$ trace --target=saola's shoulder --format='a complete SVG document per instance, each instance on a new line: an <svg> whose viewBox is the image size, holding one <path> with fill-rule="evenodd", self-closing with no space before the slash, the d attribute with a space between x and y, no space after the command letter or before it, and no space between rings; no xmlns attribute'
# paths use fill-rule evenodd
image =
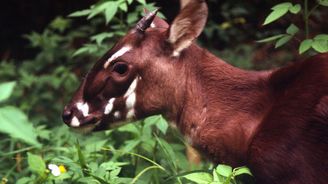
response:
<svg viewBox="0 0 328 184"><path fill-rule="evenodd" d="M294 86L295 82L300 85L318 85L322 84L328 87L328 52L323 54L318 54L314 56L308 58L300 62L294 63L287 66L273 71L270 75L268 79L270 87L275 90L282 90L286 88L284 87L289 87Z"/></svg>

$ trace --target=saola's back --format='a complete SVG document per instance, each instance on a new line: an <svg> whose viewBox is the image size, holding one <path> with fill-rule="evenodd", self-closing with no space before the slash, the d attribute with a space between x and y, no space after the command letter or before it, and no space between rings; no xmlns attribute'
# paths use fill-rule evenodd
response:
<svg viewBox="0 0 328 184"><path fill-rule="evenodd" d="M254 136L248 155L250 165L252 170L257 173L257 180L261 183L326 183L328 176L328 108L328 54L323 54L312 57L307 60L276 71L270 76L269 81L270 86L274 100L271 109L265 117ZM266 167L258 167L262 165L266 165Z"/></svg>

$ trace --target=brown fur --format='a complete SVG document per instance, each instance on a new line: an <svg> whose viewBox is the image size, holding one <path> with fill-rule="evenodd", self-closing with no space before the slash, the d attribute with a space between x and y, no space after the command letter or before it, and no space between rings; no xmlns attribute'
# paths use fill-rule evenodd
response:
<svg viewBox="0 0 328 184"><path fill-rule="evenodd" d="M176 122L177 126L192 144L214 162L238 166L247 165L254 175L257 183L274 184L292 184L296 183L313 184L324 184L328 179L327 169L328 163L328 53L315 56L301 62L276 70L259 72L242 70L229 65L205 50L193 44L181 51L178 57L171 56L179 42L168 42L168 36L171 30L164 27L158 28L149 28L143 33L131 31L95 65L86 78L65 111L75 115L84 123L83 117L73 105L78 101L87 102L90 106L90 116L102 122L95 130L105 129L116 121L111 114L107 115L102 114L104 106L110 98L116 98L113 110L121 110L126 115L123 95L134 79L138 76L138 84L136 90L137 100L135 106L137 120L150 115L161 113L169 120ZM127 43L135 46L131 51L117 59L131 68L126 76L116 79L112 64L108 69L103 69L103 64L110 56ZM200 24L204 21L188 10L186 14L182 9L182 14L185 18L189 16ZM194 33L198 33L202 29L200 25ZM69 123L68 115L64 122ZM166 25L159 21L158 25ZM191 36L188 41L193 41Z"/></svg>

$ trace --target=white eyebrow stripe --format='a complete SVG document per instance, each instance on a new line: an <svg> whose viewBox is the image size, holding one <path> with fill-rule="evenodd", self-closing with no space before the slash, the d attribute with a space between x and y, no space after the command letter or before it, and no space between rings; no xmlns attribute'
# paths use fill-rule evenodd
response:
<svg viewBox="0 0 328 184"><path fill-rule="evenodd" d="M84 117L88 116L89 114L89 105L86 103L78 102L77 104L76 102L77 109L81 111Z"/></svg>
<svg viewBox="0 0 328 184"><path fill-rule="evenodd" d="M112 55L106 62L104 65L105 70L111 62L119 57L123 55L127 52L131 50L133 48L129 45L127 46L125 46L123 47Z"/></svg>

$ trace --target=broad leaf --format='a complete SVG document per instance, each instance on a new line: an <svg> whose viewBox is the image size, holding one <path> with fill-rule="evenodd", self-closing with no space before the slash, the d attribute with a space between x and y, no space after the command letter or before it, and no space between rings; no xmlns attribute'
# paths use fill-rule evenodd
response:
<svg viewBox="0 0 328 184"><path fill-rule="evenodd" d="M313 49L320 53L323 53L328 52L328 41L326 40L321 40L317 39L313 41L312 46Z"/></svg>
<svg viewBox="0 0 328 184"><path fill-rule="evenodd" d="M118 3L116 2L108 2L107 8L106 8L105 12L106 24L110 22L115 15L117 11L118 7Z"/></svg>
<svg viewBox="0 0 328 184"><path fill-rule="evenodd" d="M1 102L8 99L12 93L13 90L16 84L16 82L4 82L6 83L1 83L0 86L0 102Z"/></svg>
<svg viewBox="0 0 328 184"><path fill-rule="evenodd" d="M27 153L27 159L30 170L37 173L41 176L45 174L46 170L46 165L44 161L40 156L32 154L33 153Z"/></svg>
<svg viewBox="0 0 328 184"><path fill-rule="evenodd" d="M86 16L90 14L91 12L91 10L89 9L84 9L86 10L77 11L72 13L67 16L70 17L77 17Z"/></svg>
<svg viewBox="0 0 328 184"><path fill-rule="evenodd" d="M121 4L120 2L119 8L125 12L127 12L128 8L127 4L125 3L127 2L122 2Z"/></svg>
<svg viewBox="0 0 328 184"><path fill-rule="evenodd" d="M273 10L266 18L263 24L264 25L266 25L278 19L284 15L288 12L290 6L292 6L291 3L283 3L285 4L280 4L272 8Z"/></svg>
<svg viewBox="0 0 328 184"><path fill-rule="evenodd" d="M197 183L198 184L207 184L213 181L213 178L211 174L203 172L197 172L199 173L194 173L188 174L184 176L181 176L189 180Z"/></svg>
<svg viewBox="0 0 328 184"><path fill-rule="evenodd" d="M281 38L276 42L275 47L276 48L280 47L288 42L292 37L291 35L285 35L285 36Z"/></svg>
<svg viewBox="0 0 328 184"><path fill-rule="evenodd" d="M16 138L26 143L39 147L41 146L39 142L37 141L36 136L36 131L32 124L29 122L25 114L19 109L15 107L9 106L4 107L0 108L0 120L1 124L0 128L0 132L2 132L10 135L11 137Z"/></svg>
<svg viewBox="0 0 328 184"><path fill-rule="evenodd" d="M290 7L289 10L291 13L295 14L299 13L301 9L301 5L300 4L296 4L296 5Z"/></svg>
<svg viewBox="0 0 328 184"><path fill-rule="evenodd" d="M253 176L250 170L246 167L242 167L234 169L234 174L235 176L247 174L248 175Z"/></svg>
<svg viewBox="0 0 328 184"><path fill-rule="evenodd" d="M161 116L160 116L156 124L156 127L165 135L169 125L168 124L166 120Z"/></svg>
<svg viewBox="0 0 328 184"><path fill-rule="evenodd" d="M299 28L293 24L292 24L287 28L286 32L291 35L295 35L299 30Z"/></svg>
<svg viewBox="0 0 328 184"><path fill-rule="evenodd" d="M271 8L273 10L283 9L287 8L288 9L293 6L292 3L288 2L282 2L284 3L280 3Z"/></svg>
<svg viewBox="0 0 328 184"><path fill-rule="evenodd" d="M299 48L299 54L301 54L305 52L311 48L313 40L311 39L305 39L307 40L303 40L300 45Z"/></svg>
<svg viewBox="0 0 328 184"><path fill-rule="evenodd" d="M146 5L147 4L145 0L136 0L143 5Z"/></svg>
<svg viewBox="0 0 328 184"><path fill-rule="evenodd" d="M218 174L225 177L230 177L232 173L232 167L231 167L227 165L219 164L216 169L215 169Z"/></svg>
<svg viewBox="0 0 328 184"><path fill-rule="evenodd" d="M320 5L324 6L328 6L328 0L320 0L318 1Z"/></svg>
<svg viewBox="0 0 328 184"><path fill-rule="evenodd" d="M320 35L316 35L314 38L314 40L324 40L328 41L328 34L318 34Z"/></svg>

